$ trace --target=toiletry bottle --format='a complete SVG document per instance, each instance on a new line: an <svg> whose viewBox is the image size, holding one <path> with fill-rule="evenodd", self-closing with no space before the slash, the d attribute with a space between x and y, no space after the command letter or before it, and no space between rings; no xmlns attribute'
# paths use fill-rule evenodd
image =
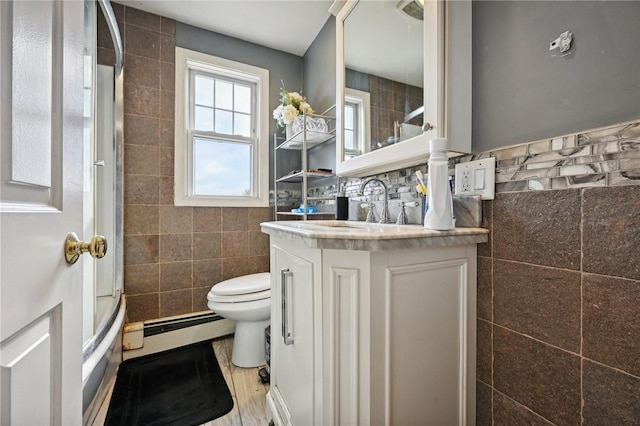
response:
<svg viewBox="0 0 640 426"><path fill-rule="evenodd" d="M438 230L449 230L454 228L452 213L452 198L448 172L448 159L446 153L447 140L443 138L437 138L429 141L431 154L428 163L428 180L427 184L428 190L428 208L424 220L424 227L429 229Z"/></svg>
<svg viewBox="0 0 640 426"><path fill-rule="evenodd" d="M335 216L337 220L348 220L349 216L349 198L345 196L344 191L341 191L336 198L336 207Z"/></svg>

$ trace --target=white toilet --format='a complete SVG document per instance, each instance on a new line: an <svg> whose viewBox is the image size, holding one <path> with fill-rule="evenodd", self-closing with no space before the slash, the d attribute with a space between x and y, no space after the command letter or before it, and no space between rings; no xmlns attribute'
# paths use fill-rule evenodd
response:
<svg viewBox="0 0 640 426"><path fill-rule="evenodd" d="M265 328L270 324L270 273L259 273L234 278L219 283L213 286L207 296L209 308L222 317L236 321L236 326L232 356L232 364L241 367L254 367L265 364Z"/></svg>

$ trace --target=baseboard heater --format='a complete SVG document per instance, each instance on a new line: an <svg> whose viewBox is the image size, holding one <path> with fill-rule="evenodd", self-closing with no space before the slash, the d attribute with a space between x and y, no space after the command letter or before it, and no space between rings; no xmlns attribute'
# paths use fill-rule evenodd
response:
<svg viewBox="0 0 640 426"><path fill-rule="evenodd" d="M210 340L233 334L235 330L235 321L224 318L214 312L202 312L192 314L163 318L155 320L126 324L124 328L123 341L123 356L124 360L167 350L201 341Z"/></svg>
<svg viewBox="0 0 640 426"><path fill-rule="evenodd" d="M145 322L143 329L144 337L148 337L164 333L211 322L222 320L223 318L219 315L213 312L210 312L182 318L161 319L161 320Z"/></svg>

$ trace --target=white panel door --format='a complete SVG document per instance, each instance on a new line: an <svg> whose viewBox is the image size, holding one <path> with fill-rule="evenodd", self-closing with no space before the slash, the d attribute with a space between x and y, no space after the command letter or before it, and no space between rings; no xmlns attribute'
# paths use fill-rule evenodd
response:
<svg viewBox="0 0 640 426"><path fill-rule="evenodd" d="M0 1L0 124L1 144L0 169L0 425L76 425L82 422L81 374L82 358L82 261L70 267L63 257L63 243L68 232L82 233L83 163L83 81L84 3L79 1Z"/></svg>

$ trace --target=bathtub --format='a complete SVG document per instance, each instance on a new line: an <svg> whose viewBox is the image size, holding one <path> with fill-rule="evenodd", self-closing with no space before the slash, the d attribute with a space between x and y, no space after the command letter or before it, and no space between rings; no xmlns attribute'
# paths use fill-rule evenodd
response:
<svg viewBox="0 0 640 426"><path fill-rule="evenodd" d="M122 361L122 330L125 316L126 302L123 294L110 316L90 341L83 348L82 383L83 387L83 425L91 425L95 418L115 378L118 366Z"/></svg>

